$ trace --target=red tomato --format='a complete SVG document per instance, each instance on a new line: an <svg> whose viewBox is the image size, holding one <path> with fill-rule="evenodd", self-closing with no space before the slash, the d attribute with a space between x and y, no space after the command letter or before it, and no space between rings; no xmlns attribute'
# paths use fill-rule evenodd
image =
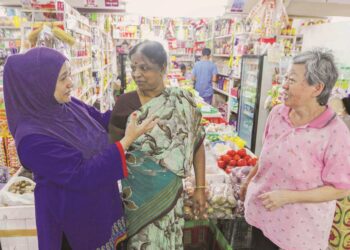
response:
<svg viewBox="0 0 350 250"><path fill-rule="evenodd" d="M237 153L233 158L234 160L239 161L241 158Z"/></svg>
<svg viewBox="0 0 350 250"><path fill-rule="evenodd" d="M231 173L232 169L233 168L227 167L225 170L226 173L229 174Z"/></svg>
<svg viewBox="0 0 350 250"><path fill-rule="evenodd" d="M249 159L247 162L248 166L253 166L252 163L252 159Z"/></svg>
<svg viewBox="0 0 350 250"><path fill-rule="evenodd" d="M240 155L242 157L246 156L247 154L246 155L246 150L244 148L239 150L238 149L237 154Z"/></svg>
<svg viewBox="0 0 350 250"><path fill-rule="evenodd" d="M228 155L223 155L222 160L226 162L224 163L229 163L231 159L232 158Z"/></svg>
<svg viewBox="0 0 350 250"><path fill-rule="evenodd" d="M231 156L232 157L237 153L233 150L228 150L226 154Z"/></svg>
<svg viewBox="0 0 350 250"><path fill-rule="evenodd" d="M243 158L248 162L251 158L251 156L247 155Z"/></svg>
<svg viewBox="0 0 350 250"><path fill-rule="evenodd" d="M242 159L238 161L237 165L240 166L247 166L247 164L246 160Z"/></svg>
<svg viewBox="0 0 350 250"><path fill-rule="evenodd" d="M229 166L236 166L237 162L237 161L233 159L229 162Z"/></svg>
<svg viewBox="0 0 350 250"><path fill-rule="evenodd" d="M224 168L226 167L226 163L224 161L220 160L218 162L217 160L218 167L223 169Z"/></svg>

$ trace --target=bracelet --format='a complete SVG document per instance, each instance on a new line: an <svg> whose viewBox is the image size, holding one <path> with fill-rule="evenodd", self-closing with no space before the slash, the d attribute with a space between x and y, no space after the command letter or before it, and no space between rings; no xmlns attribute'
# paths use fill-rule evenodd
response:
<svg viewBox="0 0 350 250"><path fill-rule="evenodd" d="M196 186L195 189L206 189L208 187L206 186Z"/></svg>

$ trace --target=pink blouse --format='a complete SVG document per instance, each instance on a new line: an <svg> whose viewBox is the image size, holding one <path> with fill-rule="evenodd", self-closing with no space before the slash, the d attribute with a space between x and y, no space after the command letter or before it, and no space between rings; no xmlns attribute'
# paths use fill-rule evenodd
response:
<svg viewBox="0 0 350 250"><path fill-rule="evenodd" d="M329 235L334 215L336 202L309 203L289 204L273 211L266 210L257 196L268 191L283 189L294 190L305 190L314 189L326 185L330 185L340 189L350 189L350 137L349 130L328 106L325 112L308 124L300 127L293 127L288 117L290 109L284 105L279 105L273 109L268 119L265 129L263 147L260 158L258 171L248 187L245 203L245 216L248 223L262 230L266 237L280 247L286 250L323 250L327 248Z"/></svg>

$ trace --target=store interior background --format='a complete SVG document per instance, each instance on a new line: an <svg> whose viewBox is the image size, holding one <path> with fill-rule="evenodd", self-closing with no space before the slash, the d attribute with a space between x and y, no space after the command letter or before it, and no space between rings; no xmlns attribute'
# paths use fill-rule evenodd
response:
<svg viewBox="0 0 350 250"><path fill-rule="evenodd" d="M282 14L277 6L271 17L273 21L273 32L268 32L262 28L254 28L252 24L258 25L259 20L252 18L251 23L247 23L246 19L262 0L76 0L55 0L63 4L49 11L40 7L35 8L24 6L32 0L0 0L0 93L2 93L2 76L3 66L7 56L11 54L22 52L32 46L27 36L35 29L42 26L42 22L59 23L67 34L75 39L75 43L72 47L65 40L60 48L70 59L73 69L73 80L75 84L74 96L103 111L113 108L116 95L125 92L135 90L136 86L131 77L130 63L127 56L128 51L132 46L145 39L160 41L167 50L169 57L167 83L171 86L192 86L192 81L181 74L180 65L185 64L189 73L199 57L204 46L212 49L212 59L218 67L218 82L214 84L214 98L212 107L202 107L203 116L228 124L237 136L238 145L243 140L247 149L253 155L259 156L261 148L261 138L269 110L281 101L279 94L284 75L292 56L315 47L326 47L334 52L340 75L331 96L340 98L350 94L350 0L270 0L273 2L282 3L288 15L288 25L284 27L280 26ZM19 249L36 249L36 240L33 236L35 224L33 207L2 207L0 198L0 243L28 247ZM21 167L16 151L14 140L7 130L4 104L1 96L0 101L0 166L8 166L10 176L15 175ZM28 235L24 237L2 238L1 231L12 227L25 229ZM225 176L214 181L225 183ZM50 0L41 0L40 3L50 3Z"/></svg>

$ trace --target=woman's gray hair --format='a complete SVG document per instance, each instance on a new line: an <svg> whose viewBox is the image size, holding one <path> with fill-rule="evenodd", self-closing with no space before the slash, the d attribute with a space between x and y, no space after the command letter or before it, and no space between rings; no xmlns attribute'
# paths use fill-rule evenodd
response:
<svg viewBox="0 0 350 250"><path fill-rule="evenodd" d="M327 104L329 98L332 90L337 80L338 76L338 72L334 61L334 57L331 51L326 49L320 48L304 52L298 55L293 58L293 64L304 64L306 70L305 77L309 85L313 85L317 84L322 83L324 84L324 88L320 95L317 98L318 103L322 106Z"/></svg>

